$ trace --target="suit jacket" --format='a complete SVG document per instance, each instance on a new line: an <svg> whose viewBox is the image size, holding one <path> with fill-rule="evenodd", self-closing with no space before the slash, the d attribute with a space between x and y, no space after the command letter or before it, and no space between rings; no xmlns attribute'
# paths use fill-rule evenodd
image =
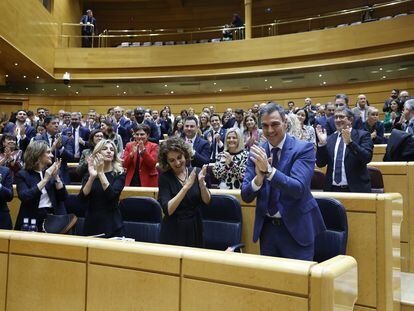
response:
<svg viewBox="0 0 414 311"><path fill-rule="evenodd" d="M63 151L59 150L55 150L55 156L60 157L62 160L60 171L61 176L62 180L65 184L70 184L70 180L69 171L67 164L68 162L72 162L74 154L72 141L66 136L62 134L62 147L64 147ZM38 137L34 137L35 142L36 141L41 140L46 141L49 146L49 140L46 132L44 135Z"/></svg>
<svg viewBox="0 0 414 311"><path fill-rule="evenodd" d="M198 136L196 136L194 141L193 144L193 149L195 150L195 154L192 159L191 164L193 167L199 167L201 168L204 164L208 164L210 159L210 147L209 142Z"/></svg>
<svg viewBox="0 0 414 311"><path fill-rule="evenodd" d="M24 153L30 141L36 134L36 133L35 129L31 126L25 123L26 135L25 139L21 139L19 142L19 149L23 151L23 153ZM4 128L3 131L4 134L8 133L14 135L14 132L16 125L17 124L9 122Z"/></svg>
<svg viewBox="0 0 414 311"><path fill-rule="evenodd" d="M79 136L85 141L85 145L83 145L79 144L80 154L81 155L83 151L84 150L89 148L89 141L88 143L90 133L89 129L85 127L79 126ZM66 136L68 136L68 132L69 133L73 133L73 127L71 126L69 126L62 134ZM73 135L74 134L71 134L72 136L70 139L72 143L73 153L75 152L75 141Z"/></svg>
<svg viewBox="0 0 414 311"><path fill-rule="evenodd" d="M158 187L158 172L156 168L158 151L158 145L154 143L148 141L144 145L146 150L139 158L139 175L142 187ZM125 186L130 186L133 177L136 169L136 165L138 158L138 152L135 153L133 158L131 159L130 155L136 142L129 142L126 146L125 151L123 155L123 165L126 170L126 177Z"/></svg>
<svg viewBox="0 0 414 311"><path fill-rule="evenodd" d="M390 136L387 146L383 161L414 161L414 137L410 134L399 130L393 129Z"/></svg>
<svg viewBox="0 0 414 311"><path fill-rule="evenodd" d="M375 139L373 139L373 143L376 144L386 144L387 142L385 137L384 136L384 131L385 131L383 123L379 121L377 121L371 129L366 121L363 124L363 130L364 130L370 133L370 134L376 131L377 135Z"/></svg>
<svg viewBox="0 0 414 311"><path fill-rule="evenodd" d="M351 192L362 192L371 193L371 187L370 176L367 169L367 164L372 161L373 151L373 143L368 132L361 130L353 130L351 132L351 136L352 142L346 146L344 161L346 176L349 188ZM323 167L327 165L327 171L325 180L324 191L329 191L332 189L334 162L334 155L335 146L338 134L336 133L328 137L326 145L321 147L318 146L316 155L318 167Z"/></svg>
<svg viewBox="0 0 414 311"><path fill-rule="evenodd" d="M2 177L1 180L1 184L2 186L0 190L0 211L5 212L9 212L8 205L7 207L7 202L10 202L13 198L13 179L12 174L9 168L1 166L0 167L0 173Z"/></svg>
<svg viewBox="0 0 414 311"><path fill-rule="evenodd" d="M89 21L91 25L92 23L94 27L87 26L83 26L82 29L82 34L90 35L94 32L96 35L97 33L97 29L96 20L93 16L89 19L88 15L83 15L80 21L81 23L85 24Z"/></svg>
<svg viewBox="0 0 414 311"><path fill-rule="evenodd" d="M210 135L212 138L212 142L210 146L210 158L212 163L215 163L216 155L216 150L217 148L218 153L223 151L224 149L224 143L226 131L227 130L221 127L218 132L220 136L220 140L222 141L223 145L220 149L220 147L216 148L217 145L217 143L214 137L214 130L212 129L209 130L204 133L204 139L208 141L208 136Z"/></svg>
<svg viewBox="0 0 414 311"><path fill-rule="evenodd" d="M327 118L326 127L327 134L328 136L336 132L335 120L334 116L329 116L331 117ZM363 129L363 125L362 120L359 116L355 116L354 119L354 121L352 127L354 129L359 130Z"/></svg>
<svg viewBox="0 0 414 311"><path fill-rule="evenodd" d="M324 116L317 117L315 120L315 128L317 125L321 125L322 128L326 129L327 121L328 118L324 115Z"/></svg>
<svg viewBox="0 0 414 311"><path fill-rule="evenodd" d="M262 187L254 193L251 183L256 175L255 170L255 166L249 156L246 171L241 190L241 195L244 201L251 202L256 198L256 205L254 226L253 241L255 242L259 239L268 208L271 190L272 187L280 192L280 199L278 203L278 209L282 217L282 220L289 232L296 242L303 246L309 245L313 243L316 235L326 229L324 222L317 204L310 191L310 186L315 164L314 148L312 144L307 142L298 140L286 134L285 142L282 149L276 172L270 182L265 178ZM261 145L270 157L269 143L266 142Z"/></svg>
<svg viewBox="0 0 414 311"><path fill-rule="evenodd" d="M15 229L20 229L24 218L38 218L40 197L42 192L38 189L37 185L41 179L39 173L32 171L21 170L15 175L18 198L20 199L21 203L16 222ZM66 199L68 194L64 185L61 190L56 190L54 177L52 177L45 187L51 202L56 214L64 213L62 204Z"/></svg>

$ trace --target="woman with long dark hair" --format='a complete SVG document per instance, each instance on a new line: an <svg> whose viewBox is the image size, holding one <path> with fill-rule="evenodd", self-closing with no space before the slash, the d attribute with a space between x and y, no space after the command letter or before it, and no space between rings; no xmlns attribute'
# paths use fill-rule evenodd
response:
<svg viewBox="0 0 414 311"><path fill-rule="evenodd" d="M76 171L79 176L83 176L88 170L88 166L87 159L92 153L94 149L95 146L103 139L104 139L104 134L101 129L95 129L90 133L89 138L89 148L82 151L82 153L80 159L79 164L76 169Z"/></svg>

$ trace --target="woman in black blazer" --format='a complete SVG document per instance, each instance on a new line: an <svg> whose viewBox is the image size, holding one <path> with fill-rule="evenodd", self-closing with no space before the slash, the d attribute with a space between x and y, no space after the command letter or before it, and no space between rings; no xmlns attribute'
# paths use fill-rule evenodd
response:
<svg viewBox="0 0 414 311"><path fill-rule="evenodd" d="M0 166L0 229L5 229L12 230L12 222L7 204L9 202L13 199L13 190L12 185L13 181L12 174L9 168Z"/></svg>
<svg viewBox="0 0 414 311"><path fill-rule="evenodd" d="M24 155L24 159L25 167L16 174L17 193L21 203L15 226L15 230L20 230L24 218L35 219L39 231L42 231L42 225L48 213L54 214L59 213L58 209L63 207L63 203L66 199L68 194L66 189L59 176L59 171L61 164L61 158L53 162L53 155L46 141L32 141L28 146Z"/></svg>
<svg viewBox="0 0 414 311"><path fill-rule="evenodd" d="M117 148L112 140L106 139L99 142L95 147L91 156L87 157L88 167L88 172L84 177L79 195L79 199L87 203L84 228L84 235L93 235L104 234L106 237L123 236L123 223L121 214L118 205L120 196L125 184L125 176L121 162L117 152Z"/></svg>

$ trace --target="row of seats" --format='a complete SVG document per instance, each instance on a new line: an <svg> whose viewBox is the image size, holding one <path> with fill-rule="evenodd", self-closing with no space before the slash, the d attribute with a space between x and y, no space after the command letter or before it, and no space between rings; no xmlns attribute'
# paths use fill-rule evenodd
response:
<svg viewBox="0 0 414 311"><path fill-rule="evenodd" d="M152 42L148 41L144 42L123 42L116 47L120 48L131 47L160 46L167 45L165 46L192 44L213 42L228 41L224 38L215 38L211 39L192 40L186 41L158 41ZM403 13L397 14L393 16L386 16L378 18L373 18L363 21L357 21L349 23L345 23L334 26L327 26L320 29L311 29L316 30L338 28L357 25L368 22L377 21L387 20L400 17L409 15L410 14L414 14L414 11L407 13Z"/></svg>
<svg viewBox="0 0 414 311"><path fill-rule="evenodd" d="M225 250L230 246L240 246L242 235L242 210L239 202L233 195L212 195L210 207L205 207L201 210L203 225L203 236L206 249ZM155 199L148 197L130 197L121 200L119 206L124 222L125 236L141 242L159 243L162 217L162 208ZM329 198L316 198L317 202L323 216L327 230L317 237L315 243L315 261L321 262L340 254L345 254L348 234L348 228L346 212L344 207L339 201ZM76 195L69 195L65 205L68 213L77 214L78 220L74 234L82 235L86 207L78 199Z"/></svg>

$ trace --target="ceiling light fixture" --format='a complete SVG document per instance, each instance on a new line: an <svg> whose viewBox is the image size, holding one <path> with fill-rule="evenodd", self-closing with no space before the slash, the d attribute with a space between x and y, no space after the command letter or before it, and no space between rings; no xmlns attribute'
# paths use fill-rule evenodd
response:
<svg viewBox="0 0 414 311"><path fill-rule="evenodd" d="M124 90L123 94L127 94L126 90L125 92Z"/></svg>
<svg viewBox="0 0 414 311"><path fill-rule="evenodd" d="M66 86L69 88L71 88L71 85Z"/></svg>
<svg viewBox="0 0 414 311"><path fill-rule="evenodd" d="M272 89L272 86L269 86L270 89Z"/></svg>
<svg viewBox="0 0 414 311"><path fill-rule="evenodd" d="M119 88L121 86L117 85L116 84L116 88Z"/></svg>
<svg viewBox="0 0 414 311"><path fill-rule="evenodd" d="M386 78L385 74L383 77L382 75L382 79L386 79Z"/></svg>
<svg viewBox="0 0 414 311"><path fill-rule="evenodd" d="M219 89L219 92L222 92L222 89Z"/></svg>
<svg viewBox="0 0 414 311"><path fill-rule="evenodd" d="M16 66L18 66L18 63L16 62L13 64Z"/></svg>
<svg viewBox="0 0 414 311"><path fill-rule="evenodd" d="M42 87L42 91L45 91L44 87L43 89Z"/></svg>
<svg viewBox="0 0 414 311"><path fill-rule="evenodd" d="M323 85L326 85L328 83L325 81L323 81Z"/></svg>
<svg viewBox="0 0 414 311"><path fill-rule="evenodd" d="M322 77L322 74L319 74L319 77Z"/></svg>
<svg viewBox="0 0 414 311"><path fill-rule="evenodd" d="M267 82L269 80L266 79L263 81Z"/></svg>
<svg viewBox="0 0 414 311"><path fill-rule="evenodd" d="M170 94L174 94L174 91L170 91Z"/></svg>
<svg viewBox="0 0 414 311"><path fill-rule="evenodd" d="M29 89L28 87L25 88L27 92Z"/></svg>
<svg viewBox="0 0 414 311"><path fill-rule="evenodd" d="M39 79L41 77L37 76L36 75L36 79Z"/></svg>
<svg viewBox="0 0 414 311"><path fill-rule="evenodd" d="M216 85L218 83L214 82L213 85Z"/></svg>
<svg viewBox="0 0 414 311"><path fill-rule="evenodd" d="M26 77L26 75L23 75L24 80Z"/></svg>
<svg viewBox="0 0 414 311"><path fill-rule="evenodd" d="M7 78L10 76L7 74L4 76Z"/></svg>
<svg viewBox="0 0 414 311"><path fill-rule="evenodd" d="M166 84L164 84L164 87L168 87L168 85Z"/></svg>

